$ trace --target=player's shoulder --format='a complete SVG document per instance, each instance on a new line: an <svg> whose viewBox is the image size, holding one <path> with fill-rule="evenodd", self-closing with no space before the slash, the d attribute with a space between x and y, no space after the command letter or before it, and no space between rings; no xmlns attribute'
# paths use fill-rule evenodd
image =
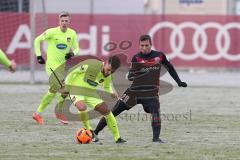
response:
<svg viewBox="0 0 240 160"><path fill-rule="evenodd" d="M47 29L46 32L54 32L58 31L58 27L54 27Z"/></svg>
<svg viewBox="0 0 240 160"><path fill-rule="evenodd" d="M131 62L136 62L138 57L141 57L141 53L139 52L135 54L132 56Z"/></svg>
<svg viewBox="0 0 240 160"><path fill-rule="evenodd" d="M162 59L166 59L166 56L164 52L160 51L152 50L152 56L155 57L160 57Z"/></svg>
<svg viewBox="0 0 240 160"><path fill-rule="evenodd" d="M165 55L164 52L160 51L153 50L151 51L153 55L159 56L163 55L164 56Z"/></svg>
<svg viewBox="0 0 240 160"><path fill-rule="evenodd" d="M51 35L57 32L57 27L52 27L54 28L49 28L46 30L45 31L44 33L43 31L43 35Z"/></svg>
<svg viewBox="0 0 240 160"><path fill-rule="evenodd" d="M74 29L70 28L68 28L68 32L71 34L76 34L76 31Z"/></svg>

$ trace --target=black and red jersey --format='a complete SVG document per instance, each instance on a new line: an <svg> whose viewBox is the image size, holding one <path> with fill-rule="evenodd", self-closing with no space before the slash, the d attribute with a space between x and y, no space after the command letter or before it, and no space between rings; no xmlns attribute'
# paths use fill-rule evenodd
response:
<svg viewBox="0 0 240 160"><path fill-rule="evenodd" d="M170 62L167 59L164 53L152 50L149 54L143 54L140 52L133 56L132 61L131 59L132 64L131 68L129 71L128 79L132 81L133 81L131 88L142 89L150 88L155 87L159 87L159 81L161 69L162 64L165 68L166 68L175 81L179 84L180 80L174 68Z"/></svg>

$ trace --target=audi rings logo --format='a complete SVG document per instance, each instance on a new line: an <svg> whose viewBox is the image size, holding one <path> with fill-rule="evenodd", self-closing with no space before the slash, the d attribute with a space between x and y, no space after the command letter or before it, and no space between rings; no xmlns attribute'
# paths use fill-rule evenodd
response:
<svg viewBox="0 0 240 160"><path fill-rule="evenodd" d="M224 58L231 61L236 61L240 60L240 53L229 54L229 50L231 45L231 36L229 30L232 29L239 29L240 31L240 23L237 23L233 22L225 24L221 24L216 22L208 22L203 24L199 24L192 22L184 22L180 24L177 25L171 22L160 22L155 25L150 29L149 33L154 39L154 35L160 30L165 28L169 28L172 30L170 36L169 44L172 51L169 55L169 58L173 58L178 57L184 60L188 60L188 61L200 58L211 61L213 61L217 60L221 58ZM194 29L194 31L192 39L192 45L194 52L191 54L187 54L183 52L184 47L186 42L184 36L183 29L187 29L186 28ZM217 53L211 54L206 52L207 47L208 43L208 35L207 37L206 29L216 29L217 31L215 41L215 46L217 50ZM155 49L154 45L152 49ZM223 41L225 43L222 43L222 39ZM178 42L177 44L177 40L178 38Z"/></svg>

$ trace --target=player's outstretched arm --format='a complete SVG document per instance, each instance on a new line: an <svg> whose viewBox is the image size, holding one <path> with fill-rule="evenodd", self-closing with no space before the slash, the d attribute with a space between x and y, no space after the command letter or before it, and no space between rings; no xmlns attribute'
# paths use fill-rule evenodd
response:
<svg viewBox="0 0 240 160"><path fill-rule="evenodd" d="M162 61L162 63L164 66L168 71L172 78L175 80L179 87L187 87L187 83L186 82L182 82L179 77L175 69L172 64L168 61L165 55L164 56L164 57Z"/></svg>

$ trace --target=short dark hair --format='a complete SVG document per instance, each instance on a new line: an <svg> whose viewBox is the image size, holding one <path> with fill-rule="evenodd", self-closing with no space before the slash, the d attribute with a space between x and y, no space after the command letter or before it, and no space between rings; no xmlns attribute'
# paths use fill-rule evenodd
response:
<svg viewBox="0 0 240 160"><path fill-rule="evenodd" d="M142 40L143 41L149 40L150 44L152 44L152 41L150 36L146 34L142 35L141 35L139 39L139 44Z"/></svg>
<svg viewBox="0 0 240 160"><path fill-rule="evenodd" d="M59 14L59 18L64 17L70 17L70 14L68 12L64 11L63 11Z"/></svg>
<svg viewBox="0 0 240 160"><path fill-rule="evenodd" d="M108 59L108 63L112 65L111 66L113 72L119 68L121 64L120 58L118 56L114 55L115 56L110 56Z"/></svg>

